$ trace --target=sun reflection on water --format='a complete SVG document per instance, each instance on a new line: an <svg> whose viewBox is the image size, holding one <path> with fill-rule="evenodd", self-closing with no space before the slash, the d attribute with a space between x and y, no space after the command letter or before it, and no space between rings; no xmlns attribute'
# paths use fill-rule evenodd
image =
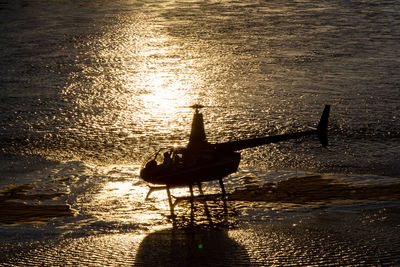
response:
<svg viewBox="0 0 400 267"><path fill-rule="evenodd" d="M169 73L158 72L148 76L146 83L149 88L149 93L140 95L140 98L146 108L141 114L143 120L149 119L150 117L157 118L165 118L169 120L178 120L177 108L188 106L192 101L190 97L190 85L184 83Z"/></svg>
<svg viewBox="0 0 400 267"><path fill-rule="evenodd" d="M105 192L107 192L107 197L115 196L116 197L129 195L130 193L130 191L134 190L134 188L131 182L108 182L110 183L106 184L103 190Z"/></svg>
<svg viewBox="0 0 400 267"><path fill-rule="evenodd" d="M80 135L77 139L82 143L102 147L106 144L105 153L113 145L123 149L116 154L115 160L132 156L126 155L132 150L142 153L144 144L154 136L160 136L166 133L187 133L187 119L182 117L182 107L190 106L199 99L199 90L205 83L198 71L202 69L186 57L182 41L169 34L167 28L163 25L142 14L141 20L128 16L119 18L114 26L106 25L99 35L86 36L87 40L75 44L77 50L81 51L77 58L77 71L70 74L69 80L63 92L72 110L68 130ZM96 156L101 158L103 153L99 151Z"/></svg>
<svg viewBox="0 0 400 267"><path fill-rule="evenodd" d="M145 203L144 199L148 190L146 186L142 185L136 185L130 181L108 181L98 193L94 195L90 203L91 209L90 213L102 221L126 223L135 223L146 224L160 219L160 214L156 212L159 210L150 203Z"/></svg>
<svg viewBox="0 0 400 267"><path fill-rule="evenodd" d="M140 179L138 174L139 170L139 166L133 165L110 165L108 166L94 168L96 174L93 178L96 182L97 189L86 195L82 200L83 206L82 210L86 213L103 222L121 225L134 225L138 226L151 225L165 225L165 215L169 215L169 209L167 197L165 190L153 192L148 200L145 199L149 189L145 182ZM176 188L171 191L175 197L183 196L187 196L189 193L187 188ZM179 210L183 207L176 207Z"/></svg>

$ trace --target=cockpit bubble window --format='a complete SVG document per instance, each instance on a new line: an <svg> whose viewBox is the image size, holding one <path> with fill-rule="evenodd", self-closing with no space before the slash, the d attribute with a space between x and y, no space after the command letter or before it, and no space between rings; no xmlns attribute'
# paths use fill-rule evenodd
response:
<svg viewBox="0 0 400 267"><path fill-rule="evenodd" d="M155 154L155 158L154 159L157 163L157 165L159 165L163 164L168 156L171 155L171 149L161 149Z"/></svg>
<svg viewBox="0 0 400 267"><path fill-rule="evenodd" d="M173 151L172 155L171 159L172 158L173 163L181 163L183 158L183 155L181 151Z"/></svg>
<svg viewBox="0 0 400 267"><path fill-rule="evenodd" d="M159 150L150 157L146 162L143 167L147 166L147 163L154 162L155 164L154 163L155 166L159 165L167 166L171 164L180 163L182 162L183 156L185 149L181 147L173 147L169 148L163 148Z"/></svg>

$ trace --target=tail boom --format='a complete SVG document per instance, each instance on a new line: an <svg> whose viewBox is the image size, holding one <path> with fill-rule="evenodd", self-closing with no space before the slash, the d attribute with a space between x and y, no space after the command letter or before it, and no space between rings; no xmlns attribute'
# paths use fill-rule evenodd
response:
<svg viewBox="0 0 400 267"><path fill-rule="evenodd" d="M215 144L215 149L223 151L236 151L248 148L255 147L263 145L272 143L276 143L287 140L296 139L307 136L313 135L317 135L320 141L322 146L325 147L328 145L327 130L329 113L330 109L330 105L326 105L323 112L319 123L316 129L299 132L265 137L256 138L236 141L227 142L225 143Z"/></svg>

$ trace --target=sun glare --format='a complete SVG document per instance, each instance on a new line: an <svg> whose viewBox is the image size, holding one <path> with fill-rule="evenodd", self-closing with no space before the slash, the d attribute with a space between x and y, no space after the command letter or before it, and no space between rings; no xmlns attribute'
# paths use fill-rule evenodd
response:
<svg viewBox="0 0 400 267"><path fill-rule="evenodd" d="M132 184L132 182L110 182L105 186L104 191L108 193L108 197L115 196L115 197L122 196L130 194L133 189L134 191L134 188Z"/></svg>
<svg viewBox="0 0 400 267"><path fill-rule="evenodd" d="M160 129L177 126L181 118L179 109L191 105L196 101L198 92L197 87L203 83L202 79L193 66L188 65L188 61L184 59L184 52L181 47L177 45L173 37L156 25L146 25L146 34L138 34L138 38L139 42L133 42L123 46L126 50L117 52L126 54L133 53L132 58L139 59L131 63L130 71L122 73L119 78L129 94L125 94L124 97L130 98L125 100L136 122L145 125L151 124L160 126ZM133 110L129 107L136 107L137 109Z"/></svg>
<svg viewBox="0 0 400 267"><path fill-rule="evenodd" d="M140 95L143 102L144 106L151 109L152 113L155 117L164 116L166 115L171 116L175 111L175 109L181 107L189 105L190 101L188 94L189 88L179 80L175 78L169 73L158 72L150 75L147 77L146 84L148 88L149 93Z"/></svg>

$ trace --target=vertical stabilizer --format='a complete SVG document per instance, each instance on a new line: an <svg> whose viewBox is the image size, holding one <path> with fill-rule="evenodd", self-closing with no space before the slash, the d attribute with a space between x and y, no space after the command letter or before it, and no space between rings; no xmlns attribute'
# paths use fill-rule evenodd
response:
<svg viewBox="0 0 400 267"><path fill-rule="evenodd" d="M328 144L328 139L327 135L328 127L328 121L330 109L330 105L325 105L324 111L323 112L319 123L317 127L317 131L318 137L323 147L326 147Z"/></svg>

